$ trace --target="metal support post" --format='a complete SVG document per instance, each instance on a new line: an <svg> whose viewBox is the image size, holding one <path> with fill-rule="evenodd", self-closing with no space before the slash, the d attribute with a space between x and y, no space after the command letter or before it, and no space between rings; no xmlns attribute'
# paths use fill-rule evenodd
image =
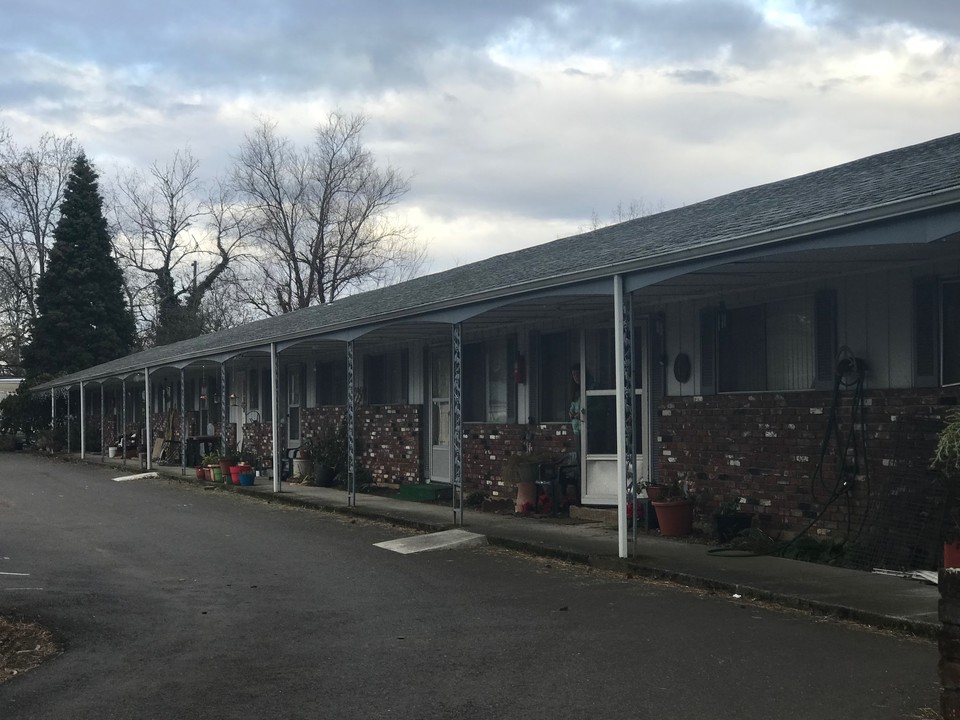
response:
<svg viewBox="0 0 960 720"><path fill-rule="evenodd" d="M617 442L617 476L618 480L617 495L618 521L618 554L621 559L628 556L626 516L627 474L626 447L626 417L624 355L625 349L622 276L618 275L613 278L614 284L615 344L615 356L618 360L615 366L616 390Z"/></svg>
<svg viewBox="0 0 960 720"><path fill-rule="evenodd" d="M355 419L356 403L354 354L355 348L354 341L349 341L347 345L347 442L348 464L347 468L348 474L348 505L356 508L356 472L355 449Z"/></svg>
<svg viewBox="0 0 960 720"><path fill-rule="evenodd" d="M228 440L227 427L229 419L229 400L226 393L227 385L226 360L221 363L220 383L221 387L220 395L221 401L221 457L227 454L228 447Z"/></svg>
<svg viewBox="0 0 960 720"><path fill-rule="evenodd" d="M104 461L106 454L105 421L105 381L100 381L100 423L101 457L101 461Z"/></svg>
<svg viewBox="0 0 960 720"><path fill-rule="evenodd" d="M152 402L151 404L150 370L148 366L144 371L145 379L145 400L144 404L145 424L145 449L146 453L145 464L145 469L148 470L152 469L152 443L151 420Z"/></svg>
<svg viewBox="0 0 960 720"><path fill-rule="evenodd" d="M66 389L66 442L67 454L71 453L71 390L69 384Z"/></svg>
<svg viewBox="0 0 960 720"><path fill-rule="evenodd" d="M281 493L279 440L278 436L279 412L279 373L276 343L271 343L270 348L271 376L271 382L272 424L272 438L273 486L274 492Z"/></svg>
<svg viewBox="0 0 960 720"><path fill-rule="evenodd" d="M127 444L127 405L126 382L125 377L121 384L122 392L121 435L122 465L125 469L126 466L127 454L126 442Z"/></svg>
<svg viewBox="0 0 960 720"><path fill-rule="evenodd" d="M186 459L186 439L187 435L186 422L185 391L185 371L181 367L180 374L180 430L179 434L180 438L181 456L181 476L185 475Z"/></svg>
<svg viewBox="0 0 960 720"><path fill-rule="evenodd" d="M80 411L80 453L81 459L85 459L85 432L86 428L85 421L85 395L84 382L81 380L79 384L80 390Z"/></svg>
<svg viewBox="0 0 960 720"><path fill-rule="evenodd" d="M453 472L453 491L452 496L454 523L463 525L463 417L462 410L463 400L462 323L455 323L452 327L452 430Z"/></svg>

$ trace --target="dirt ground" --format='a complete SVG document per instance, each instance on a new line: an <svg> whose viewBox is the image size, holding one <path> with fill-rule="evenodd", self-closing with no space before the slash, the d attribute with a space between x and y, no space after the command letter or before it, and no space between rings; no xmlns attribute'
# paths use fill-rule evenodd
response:
<svg viewBox="0 0 960 720"><path fill-rule="evenodd" d="M47 659L60 653L61 649L50 631L36 623L0 616L0 684L37 666Z"/></svg>

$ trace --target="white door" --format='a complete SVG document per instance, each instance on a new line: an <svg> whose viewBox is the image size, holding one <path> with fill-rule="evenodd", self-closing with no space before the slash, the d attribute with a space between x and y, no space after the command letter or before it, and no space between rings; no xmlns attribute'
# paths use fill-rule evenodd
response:
<svg viewBox="0 0 960 720"><path fill-rule="evenodd" d="M583 484L581 502L587 505L616 505L618 488L617 459L616 363L621 361L615 355L614 329L610 327L584 331L581 349L581 385L583 416L583 429L581 435L581 448ZM645 327L642 323L634 328L634 407L627 410L633 412L638 481L644 480L645 464L643 460L645 429L648 425L643 389L647 382L644 376L647 365L645 355L646 344Z"/></svg>
<svg viewBox="0 0 960 720"><path fill-rule="evenodd" d="M287 372L287 394L288 412L287 435L287 448L299 447L301 439L301 431L300 412L303 395L303 369L301 365L290 365Z"/></svg>
<svg viewBox="0 0 960 720"><path fill-rule="evenodd" d="M449 349L441 348L430 353L429 377L430 397L429 429L430 445L430 479L434 482L450 482L451 474L451 453L450 449L451 429L451 358Z"/></svg>

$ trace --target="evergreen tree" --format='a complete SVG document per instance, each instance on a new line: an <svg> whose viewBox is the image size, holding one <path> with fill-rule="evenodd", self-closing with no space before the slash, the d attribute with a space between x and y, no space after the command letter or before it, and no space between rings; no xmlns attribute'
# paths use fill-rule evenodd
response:
<svg viewBox="0 0 960 720"><path fill-rule="evenodd" d="M54 375L72 372L125 355L133 349L135 341L135 325L124 299L122 273L114 257L97 181L97 175L82 152L74 162L61 208L61 216L54 232L54 244L49 255L49 263L38 288L38 316L33 325L31 343L25 351L24 358L28 378L45 372Z"/></svg>

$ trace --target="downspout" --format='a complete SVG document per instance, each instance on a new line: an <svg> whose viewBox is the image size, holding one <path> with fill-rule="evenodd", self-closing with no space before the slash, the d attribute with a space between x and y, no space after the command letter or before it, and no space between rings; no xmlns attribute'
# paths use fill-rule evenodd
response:
<svg viewBox="0 0 960 720"><path fill-rule="evenodd" d="M278 364L276 342L271 342L270 347L271 382L272 424L271 432L272 438L273 489L275 493L281 492L279 447L278 445L279 402L278 393L279 389Z"/></svg>
<svg viewBox="0 0 960 720"><path fill-rule="evenodd" d="M626 491L627 468L626 457L626 417L624 355L625 341L624 332L623 283L622 276L616 275L614 279L615 345L615 357L619 359L615 366L617 429L617 462L618 554L620 558L627 558Z"/></svg>

